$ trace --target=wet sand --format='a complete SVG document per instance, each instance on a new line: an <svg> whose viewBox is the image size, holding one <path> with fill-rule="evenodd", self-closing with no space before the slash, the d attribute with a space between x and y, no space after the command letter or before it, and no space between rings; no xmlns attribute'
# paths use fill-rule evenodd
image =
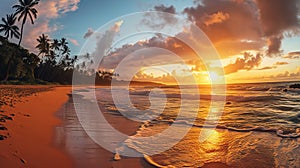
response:
<svg viewBox="0 0 300 168"><path fill-rule="evenodd" d="M114 153L111 152L103 148L94 142L86 133L80 124L74 109L73 101L71 95L68 102L64 104L57 114L58 118L60 118L64 123L56 127L56 138L55 143L60 149L64 149L70 155L74 161L76 167L88 167L92 168L96 167L111 168L126 168L130 167L135 168L150 168L154 167L147 163L144 158L140 158L124 157L122 155L120 160L114 160ZM125 134L130 135L134 135L138 129L142 123L132 121L123 117L123 116L117 114L113 114L104 109L100 108L109 123L116 129ZM90 102L83 99L82 98L81 103L87 104ZM113 143L122 143L122 141L117 141Z"/></svg>

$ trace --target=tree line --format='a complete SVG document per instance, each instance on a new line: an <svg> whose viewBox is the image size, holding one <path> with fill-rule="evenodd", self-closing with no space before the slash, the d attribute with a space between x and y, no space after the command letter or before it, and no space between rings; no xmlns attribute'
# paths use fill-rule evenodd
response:
<svg viewBox="0 0 300 168"><path fill-rule="evenodd" d="M81 56L71 56L71 51L68 42L66 38L56 39L50 39L48 35L43 34L36 38L38 45L35 47L40 51L36 54L24 48L21 45L23 38L24 26L28 20L33 24L38 15L36 7L39 3L39 0L19 0L17 4L12 7L15 11L15 13L6 15L6 17L1 19L3 23L0 23L0 31L4 36L0 36L0 83L17 83L44 84L49 83L72 84L72 77L74 73L82 79L82 81L91 81L90 78L97 77L94 79L96 84L109 84L113 77L116 76L114 73L105 71L96 71L87 67L93 63L93 62L89 54ZM18 44L8 41L11 39L18 39ZM21 29L17 26L17 22L21 22Z"/></svg>

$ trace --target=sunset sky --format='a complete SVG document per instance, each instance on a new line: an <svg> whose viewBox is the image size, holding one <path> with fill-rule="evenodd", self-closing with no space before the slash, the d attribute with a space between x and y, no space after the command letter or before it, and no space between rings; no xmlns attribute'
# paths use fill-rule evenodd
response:
<svg viewBox="0 0 300 168"><path fill-rule="evenodd" d="M130 13L146 11L161 11L179 15L188 19L195 24L206 34L217 50L221 58L227 82L232 83L300 80L300 0L202 0L197 1L187 0L133 0L129 1L117 0L102 1L94 0L42 0L37 7L38 12L38 18L33 26L28 23L25 28L25 35L22 45L35 52L36 38L43 33L47 34L52 38L66 37L70 44L72 55L78 55L86 40L100 27L106 23L119 17ZM167 56L158 58L153 55L148 58L142 58L146 61L157 58L158 62L152 66L142 68L140 72L134 77L139 80L146 80L161 81L167 83L172 83L174 77L188 80L190 73L197 77L197 83L208 83L208 74L200 61L195 59L190 48L179 42L173 37L164 37L157 35L149 35L147 36L140 36L126 40L121 44L114 47L114 51L105 58L103 68L114 69L129 51L136 50L148 46L163 48L182 56L186 60L185 65L174 62L170 62L171 58ZM18 1L12 0L1 0L0 17L13 12L11 6ZM118 20L111 27L115 37L122 33L128 22L127 20ZM166 24L182 25L171 18L162 18L163 22L159 22L158 26ZM218 73L211 72L211 78L218 78ZM185 32L181 28L175 35L181 35ZM168 69L170 73L163 73L159 68Z"/></svg>

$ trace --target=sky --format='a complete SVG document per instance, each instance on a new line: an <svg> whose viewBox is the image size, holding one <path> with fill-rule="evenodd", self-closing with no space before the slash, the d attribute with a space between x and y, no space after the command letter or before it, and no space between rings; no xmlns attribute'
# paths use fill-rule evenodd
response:
<svg viewBox="0 0 300 168"><path fill-rule="evenodd" d="M228 83L283 81L300 80L300 0L272 0L271 4L269 0L159 0L132 0L128 1L118 0L101 1L97 0L41 0L37 8L39 13L34 25L27 23L25 27L24 39L21 45L36 53L36 38L43 33L49 35L52 39L66 37L70 44L72 55L79 55L89 51L91 55L97 61L99 55L105 56L100 65L92 65L95 67L117 72L123 80L131 78L136 80L159 81L166 83L174 83L178 81L205 83L224 77ZM194 30L191 25L197 26L212 44L219 54L219 58L213 58L212 53L203 53L202 60L197 57L197 52L193 51L193 47L177 39L193 39L196 44L202 45L203 41L197 39ZM1 0L0 15L2 17L13 12L12 5L17 3L17 0ZM178 15L182 20L174 16L144 14L135 18L126 17L129 13L155 11ZM169 33L162 35L158 33L135 34L130 37L126 36L130 32L142 32L141 29ZM223 65L220 67L216 66L219 61ZM158 48L154 50L151 46Z"/></svg>

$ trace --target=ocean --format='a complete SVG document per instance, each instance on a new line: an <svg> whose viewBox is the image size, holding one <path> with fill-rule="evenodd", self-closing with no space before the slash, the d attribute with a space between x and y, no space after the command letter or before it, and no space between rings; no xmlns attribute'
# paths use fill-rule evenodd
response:
<svg viewBox="0 0 300 168"><path fill-rule="evenodd" d="M80 106L80 101L96 103L105 113L121 116L142 123L134 135L123 136L122 142L113 140L114 133L109 132L110 136L105 140L115 144L112 149L116 153L126 156L143 156L149 163L164 167L201 167L209 163L223 163L231 167L300 167L300 105L300 89L290 89L288 86L296 82L277 82L275 83L232 84L226 85L226 94L217 95L208 85L192 86L132 86L128 88L124 86L111 87L89 87L77 89L73 94L81 97L74 103L75 108L64 109L64 113L72 111L73 115L66 119L72 126L72 118L79 118L80 123L87 126L82 127L94 141L99 130L98 120L94 119L99 111L91 105L85 106L82 110L85 114L78 114L76 106ZM84 120L92 120L85 123Z"/></svg>

